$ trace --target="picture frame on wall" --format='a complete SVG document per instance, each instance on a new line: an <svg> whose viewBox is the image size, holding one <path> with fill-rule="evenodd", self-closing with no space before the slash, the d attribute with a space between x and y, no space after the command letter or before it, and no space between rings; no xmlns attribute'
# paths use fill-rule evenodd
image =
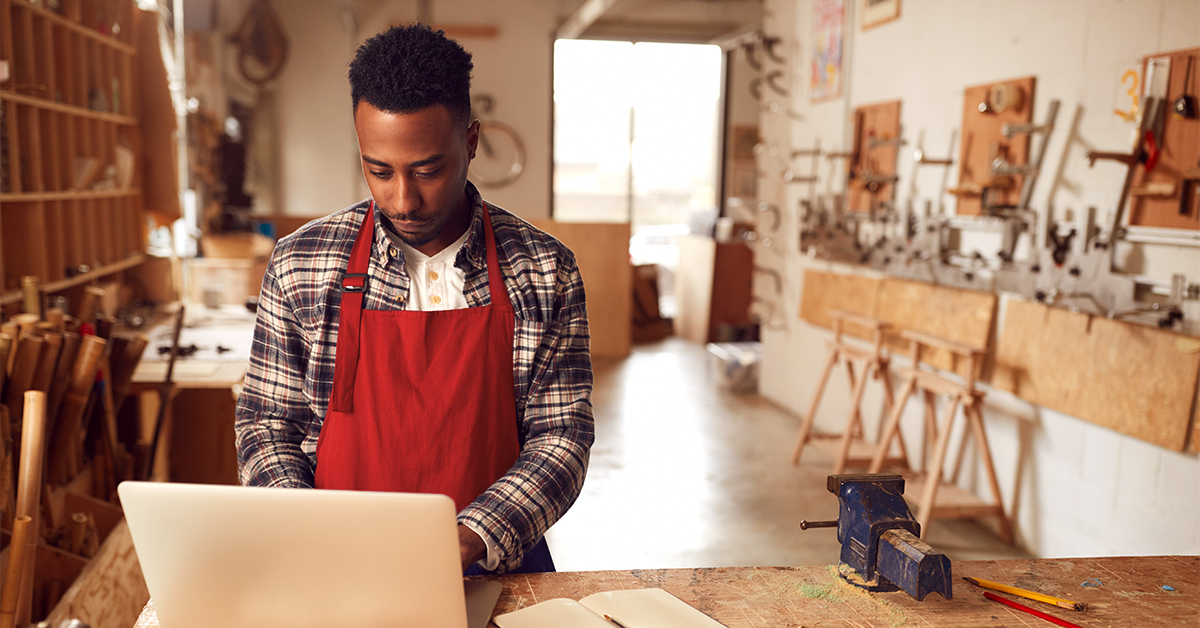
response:
<svg viewBox="0 0 1200 628"><path fill-rule="evenodd" d="M862 0L862 18L861 27L863 31L894 20L898 18L900 13L900 4L901 0Z"/></svg>
<svg viewBox="0 0 1200 628"><path fill-rule="evenodd" d="M812 54L810 63L809 94L811 102L820 102L840 98L842 91L842 79L844 36L844 24L846 13L845 0L815 0L813 4L813 33Z"/></svg>

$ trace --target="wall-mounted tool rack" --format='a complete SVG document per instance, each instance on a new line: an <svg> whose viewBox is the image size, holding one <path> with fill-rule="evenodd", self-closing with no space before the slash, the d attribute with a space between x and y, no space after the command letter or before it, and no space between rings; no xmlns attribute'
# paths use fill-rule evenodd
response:
<svg viewBox="0 0 1200 628"><path fill-rule="evenodd" d="M139 168L140 144L137 113L134 32L135 9L133 0L62 2L63 15L29 0L0 0L0 63L8 65L9 79L0 84L2 115L0 207L0 304L19 301L21 276L37 276L45 292L62 290L135 266L143 260L144 234Z"/></svg>
<svg viewBox="0 0 1200 628"><path fill-rule="evenodd" d="M958 198L956 213L962 217L996 213L994 208L1015 207L1020 202L1023 179L1022 174L994 174L993 167L998 158L1009 164L1027 164L1029 155L1029 134L1004 135L1004 125L1027 125L1031 124L1036 79L1032 77L1017 79L969 87L964 92L962 131L957 188L952 191Z"/></svg>
<svg viewBox="0 0 1200 628"><path fill-rule="evenodd" d="M852 154L848 162L847 188L848 210L852 212L868 212L874 214L882 207L891 208L894 203L897 174L897 157L904 142L901 136L900 113L901 101L893 101L856 107L854 121L854 144Z"/></svg>
<svg viewBox="0 0 1200 628"><path fill-rule="evenodd" d="M1129 225L1134 226L1200 230L1200 115L1195 104L1200 86L1200 47L1187 50L1151 55L1144 59L1143 76L1149 75L1151 63L1161 72L1166 74L1165 93L1159 95L1163 112L1154 126L1148 130L1154 138L1155 160L1152 169L1149 161L1132 164L1134 170L1132 185L1128 191Z"/></svg>

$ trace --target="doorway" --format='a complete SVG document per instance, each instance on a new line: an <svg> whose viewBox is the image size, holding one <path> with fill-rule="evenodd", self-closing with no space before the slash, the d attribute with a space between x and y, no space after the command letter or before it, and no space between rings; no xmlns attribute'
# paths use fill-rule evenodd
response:
<svg viewBox="0 0 1200 628"><path fill-rule="evenodd" d="M674 315L673 283L679 257L678 238L693 230L707 230L718 215L723 56L720 47L713 45L563 39L554 44L554 220L566 222L629 222L631 227L630 255L634 265L653 264L659 267L660 313L668 319Z"/></svg>

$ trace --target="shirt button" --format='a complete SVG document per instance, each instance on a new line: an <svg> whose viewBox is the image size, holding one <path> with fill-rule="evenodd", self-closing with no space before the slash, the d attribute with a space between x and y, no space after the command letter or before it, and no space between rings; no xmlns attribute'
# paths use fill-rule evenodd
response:
<svg viewBox="0 0 1200 628"><path fill-rule="evenodd" d="M398 256L398 252L397 248L393 247L392 246L389 250L389 252L390 256L394 258Z"/></svg>
<svg viewBox="0 0 1200 628"><path fill-rule="evenodd" d="M432 304L436 305L440 304L442 300L440 296L436 295L430 296L430 300Z"/></svg>
<svg viewBox="0 0 1200 628"><path fill-rule="evenodd" d="M439 279L439 274L435 271L429 271L429 279L435 281Z"/></svg>
<svg viewBox="0 0 1200 628"><path fill-rule="evenodd" d="M395 300L398 302L404 302L404 295L401 293L397 293L395 296Z"/></svg>

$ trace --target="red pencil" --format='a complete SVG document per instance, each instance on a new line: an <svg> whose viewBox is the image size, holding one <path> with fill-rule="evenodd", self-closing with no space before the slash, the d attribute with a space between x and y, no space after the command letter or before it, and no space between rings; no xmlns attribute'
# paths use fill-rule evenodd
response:
<svg viewBox="0 0 1200 628"><path fill-rule="evenodd" d="M1058 618L1007 599L990 592L983 592L984 596L989 599L1006 605L1016 609L1033 615L1042 619L1067 628L1083 628L1078 625Z"/></svg>

